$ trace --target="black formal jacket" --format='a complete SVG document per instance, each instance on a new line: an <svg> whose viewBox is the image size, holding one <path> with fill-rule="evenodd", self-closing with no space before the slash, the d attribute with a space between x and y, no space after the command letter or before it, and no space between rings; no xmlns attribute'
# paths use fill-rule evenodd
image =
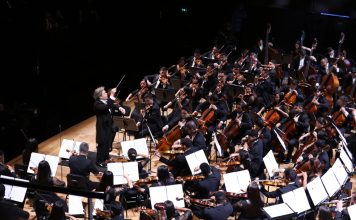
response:
<svg viewBox="0 0 356 220"><path fill-rule="evenodd" d="M217 191L219 188L221 177L220 171L215 167L211 166L212 173L204 179L200 181L196 182L196 184L198 191L199 198L203 199L210 198L210 193L213 192Z"/></svg>
<svg viewBox="0 0 356 220"><path fill-rule="evenodd" d="M85 155L81 155L75 156L74 155L69 158L69 163L70 173L72 174L84 176L87 178L87 182L89 182L89 176L90 172L94 174L98 174L99 172L98 168L95 165L91 160L87 159Z"/></svg>
<svg viewBox="0 0 356 220"><path fill-rule="evenodd" d="M233 210L231 203L224 203L223 205L219 205L215 207L211 208L205 208L203 213L204 219L209 220L225 220L232 214Z"/></svg>
<svg viewBox="0 0 356 220"><path fill-rule="evenodd" d="M96 142L99 143L106 143L111 140L113 139L113 135L115 135L115 130L113 125L113 121L111 113L114 112L114 102L112 99L108 98L107 103L108 104L106 104L99 100L94 101L94 111L96 115Z"/></svg>
<svg viewBox="0 0 356 220"><path fill-rule="evenodd" d="M29 213L23 210L11 203L3 200L1 200L0 203L0 207L1 219L12 220L17 220L28 219L29 217Z"/></svg>

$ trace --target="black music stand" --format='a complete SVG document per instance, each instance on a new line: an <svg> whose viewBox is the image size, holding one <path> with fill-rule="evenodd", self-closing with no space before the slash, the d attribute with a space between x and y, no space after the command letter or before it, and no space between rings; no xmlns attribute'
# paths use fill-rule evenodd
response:
<svg viewBox="0 0 356 220"><path fill-rule="evenodd" d="M135 120L131 118L122 117L116 116L115 115L113 119L115 124L120 130L123 129L124 131L123 140L126 141L126 139L127 131L134 132L138 132L139 130L139 128L138 128Z"/></svg>
<svg viewBox="0 0 356 220"><path fill-rule="evenodd" d="M182 80L181 80L177 78L171 78L170 81L175 91L177 91L184 86L188 84L187 83L190 81Z"/></svg>
<svg viewBox="0 0 356 220"><path fill-rule="evenodd" d="M172 101L175 97L175 91L170 89L163 89L157 88L156 87L155 92L156 99L162 102L168 102Z"/></svg>
<svg viewBox="0 0 356 220"><path fill-rule="evenodd" d="M246 85L250 83L254 83L255 79L255 75L252 73L248 72L244 72L242 73L246 80L245 80L244 84L246 84Z"/></svg>

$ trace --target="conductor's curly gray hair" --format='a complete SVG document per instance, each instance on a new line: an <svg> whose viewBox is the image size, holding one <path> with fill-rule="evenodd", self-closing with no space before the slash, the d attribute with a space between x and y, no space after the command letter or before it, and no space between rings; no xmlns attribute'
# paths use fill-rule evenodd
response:
<svg viewBox="0 0 356 220"><path fill-rule="evenodd" d="M102 94L102 91L106 90L105 89L103 86L101 87L96 88L94 92L93 97L95 100L99 99Z"/></svg>

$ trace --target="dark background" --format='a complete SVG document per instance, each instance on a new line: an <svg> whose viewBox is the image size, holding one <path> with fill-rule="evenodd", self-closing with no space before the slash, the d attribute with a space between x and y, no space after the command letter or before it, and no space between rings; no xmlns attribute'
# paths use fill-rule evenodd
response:
<svg viewBox="0 0 356 220"><path fill-rule="evenodd" d="M0 26L1 30L0 53L1 57L0 110L0 149L4 150L8 160L18 155L25 145L26 140L19 129L23 129L28 137L34 137L42 141L75 124L93 115L92 106L93 102L92 95L95 88L99 86L114 87L125 73L126 77L119 88L121 98L125 98L129 93L138 87L139 80L145 75L157 73L161 66L171 66L182 56L189 57L197 47L203 52L209 50L217 39L221 39L221 32L236 37L237 53L244 48L250 48L258 37L265 38L266 25L271 22L272 30L270 37L276 48L288 53L300 35L301 29L306 31L305 45L310 46L312 39L317 36L319 42L316 53L324 54L328 45L337 48L340 32L344 32L346 37L343 47L347 49L349 57L355 57L356 50L352 40L355 38L356 14L355 3L351 0L331 1L319 0L309 1L305 0L225 1L217 1L210 3L203 1L132 1L128 2L91 0L43 0L39 1L21 0L0 0ZM326 12L350 16L350 19L323 16L319 12Z"/></svg>

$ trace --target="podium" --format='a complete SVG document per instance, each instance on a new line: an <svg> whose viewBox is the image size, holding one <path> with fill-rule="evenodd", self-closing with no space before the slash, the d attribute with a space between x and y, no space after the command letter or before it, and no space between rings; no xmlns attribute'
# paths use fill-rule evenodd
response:
<svg viewBox="0 0 356 220"><path fill-rule="evenodd" d="M132 132L138 132L139 130L139 129L136 124L136 122L135 120L131 118L127 118L118 116L115 116L113 117L114 123L120 130L123 129L124 131L123 140L126 140L127 131Z"/></svg>

